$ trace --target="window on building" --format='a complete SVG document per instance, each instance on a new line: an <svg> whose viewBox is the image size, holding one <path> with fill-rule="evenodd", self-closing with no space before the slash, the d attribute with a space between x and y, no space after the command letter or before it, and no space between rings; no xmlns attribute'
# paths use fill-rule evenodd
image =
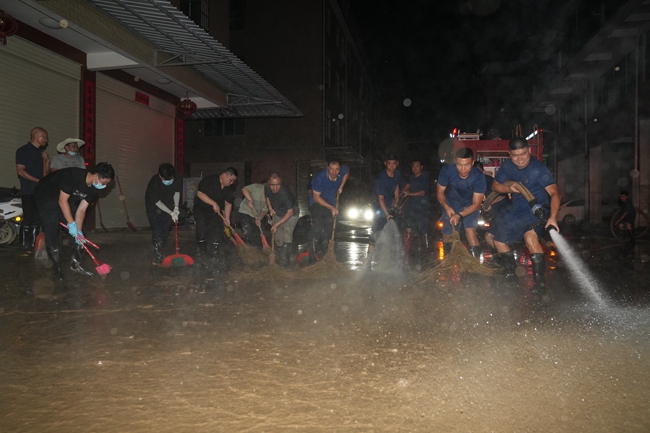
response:
<svg viewBox="0 0 650 433"><path fill-rule="evenodd" d="M180 10L196 24L205 30L206 32L209 31L209 0L180 0Z"/></svg>
<svg viewBox="0 0 650 433"><path fill-rule="evenodd" d="M245 0L230 0L230 30L241 30L245 29Z"/></svg>
<svg viewBox="0 0 650 433"><path fill-rule="evenodd" d="M227 119L214 119L204 120L203 130L203 134L205 137L212 136L227 136L244 135L244 119L235 119L229 118Z"/></svg>

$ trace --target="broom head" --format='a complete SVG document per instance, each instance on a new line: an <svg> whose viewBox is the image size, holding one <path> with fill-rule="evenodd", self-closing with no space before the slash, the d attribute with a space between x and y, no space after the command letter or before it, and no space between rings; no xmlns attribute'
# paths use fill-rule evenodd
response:
<svg viewBox="0 0 650 433"><path fill-rule="evenodd" d="M163 267L179 267L190 266L194 265L194 261L190 256L182 254L176 254L166 256L161 265Z"/></svg>

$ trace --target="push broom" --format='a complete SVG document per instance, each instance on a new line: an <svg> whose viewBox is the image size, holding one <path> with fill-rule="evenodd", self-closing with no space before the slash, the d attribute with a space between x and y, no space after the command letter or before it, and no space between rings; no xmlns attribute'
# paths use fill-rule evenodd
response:
<svg viewBox="0 0 650 433"><path fill-rule="evenodd" d="M161 265L163 267L169 267L176 266L181 267L186 266L190 266L194 265L194 261L190 256L183 254L179 254L178 229L178 223L179 222L175 221L175 249L176 253L172 255L166 256Z"/></svg>
<svg viewBox="0 0 650 433"><path fill-rule="evenodd" d="M112 267L107 264L105 264L98 261L85 244L85 242L97 249L100 248L95 244L83 236L77 234L77 238L81 241L81 245L91 258L96 265L95 269L100 276L107 275L110 271ZM60 221L59 222L60 225L68 230L68 227Z"/></svg>

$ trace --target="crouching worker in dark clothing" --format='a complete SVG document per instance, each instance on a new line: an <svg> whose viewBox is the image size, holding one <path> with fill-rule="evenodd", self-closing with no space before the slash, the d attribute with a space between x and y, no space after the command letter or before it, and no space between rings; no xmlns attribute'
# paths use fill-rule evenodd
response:
<svg viewBox="0 0 650 433"><path fill-rule="evenodd" d="M179 206L182 184L182 177L176 173L173 165L168 163L164 163L159 166L158 174L153 176L149 182L145 194L145 205L147 214L152 230L152 237L154 256L152 264L155 266L161 266L163 259L163 252L164 244L174 223L177 223L180 215Z"/></svg>
<svg viewBox="0 0 650 433"><path fill-rule="evenodd" d="M199 258L204 266L209 266L207 261L208 251L213 263L212 270L214 275L227 270L227 257L224 250L226 241L225 227L230 227L230 218L233 204L235 199L233 185L237 179L237 170L231 166L218 175L210 175L203 178L198 185L197 198L195 202L194 210L196 225L196 235Z"/></svg>
<svg viewBox="0 0 650 433"><path fill-rule="evenodd" d="M75 241L72 245L72 252L71 271L82 275L91 276L93 274L83 268L81 254L83 248L82 241L78 236L83 236L82 228L88 206L94 201L98 190L106 187L116 175L110 164L102 161L89 171L81 168L70 168L63 170L58 170L44 177L36 186L34 193L34 199L36 207L45 235L45 242L48 255L53 264L53 277L57 280L63 280L60 261L59 223L62 222L67 225L69 234Z"/></svg>

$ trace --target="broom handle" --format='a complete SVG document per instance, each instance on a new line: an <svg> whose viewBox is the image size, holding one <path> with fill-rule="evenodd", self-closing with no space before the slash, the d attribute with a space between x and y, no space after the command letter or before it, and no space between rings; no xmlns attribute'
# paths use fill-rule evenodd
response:
<svg viewBox="0 0 650 433"><path fill-rule="evenodd" d="M87 246L83 243L81 245L91 258L97 267L101 266L101 262L100 264L99 262L90 251Z"/></svg>
<svg viewBox="0 0 650 433"><path fill-rule="evenodd" d="M176 254L180 253L179 252L178 233L178 221L175 221L175 244Z"/></svg>
<svg viewBox="0 0 650 433"><path fill-rule="evenodd" d="M100 248L95 244L83 236L79 235L78 234L78 238L83 241L89 244L95 248L98 249ZM67 229L68 229L67 224L66 226L63 222L59 221L59 224L63 227Z"/></svg>
<svg viewBox="0 0 650 433"><path fill-rule="evenodd" d="M275 237L275 233L273 231L272 234L272 240L271 251L272 255L274 253L275 245L275 240L274 242Z"/></svg>
<svg viewBox="0 0 650 433"><path fill-rule="evenodd" d="M337 221L337 217L334 217L333 223L333 227L332 231L331 240L334 241L336 225ZM335 206L338 211L339 203L339 198L340 194L338 193L337 193Z"/></svg>

